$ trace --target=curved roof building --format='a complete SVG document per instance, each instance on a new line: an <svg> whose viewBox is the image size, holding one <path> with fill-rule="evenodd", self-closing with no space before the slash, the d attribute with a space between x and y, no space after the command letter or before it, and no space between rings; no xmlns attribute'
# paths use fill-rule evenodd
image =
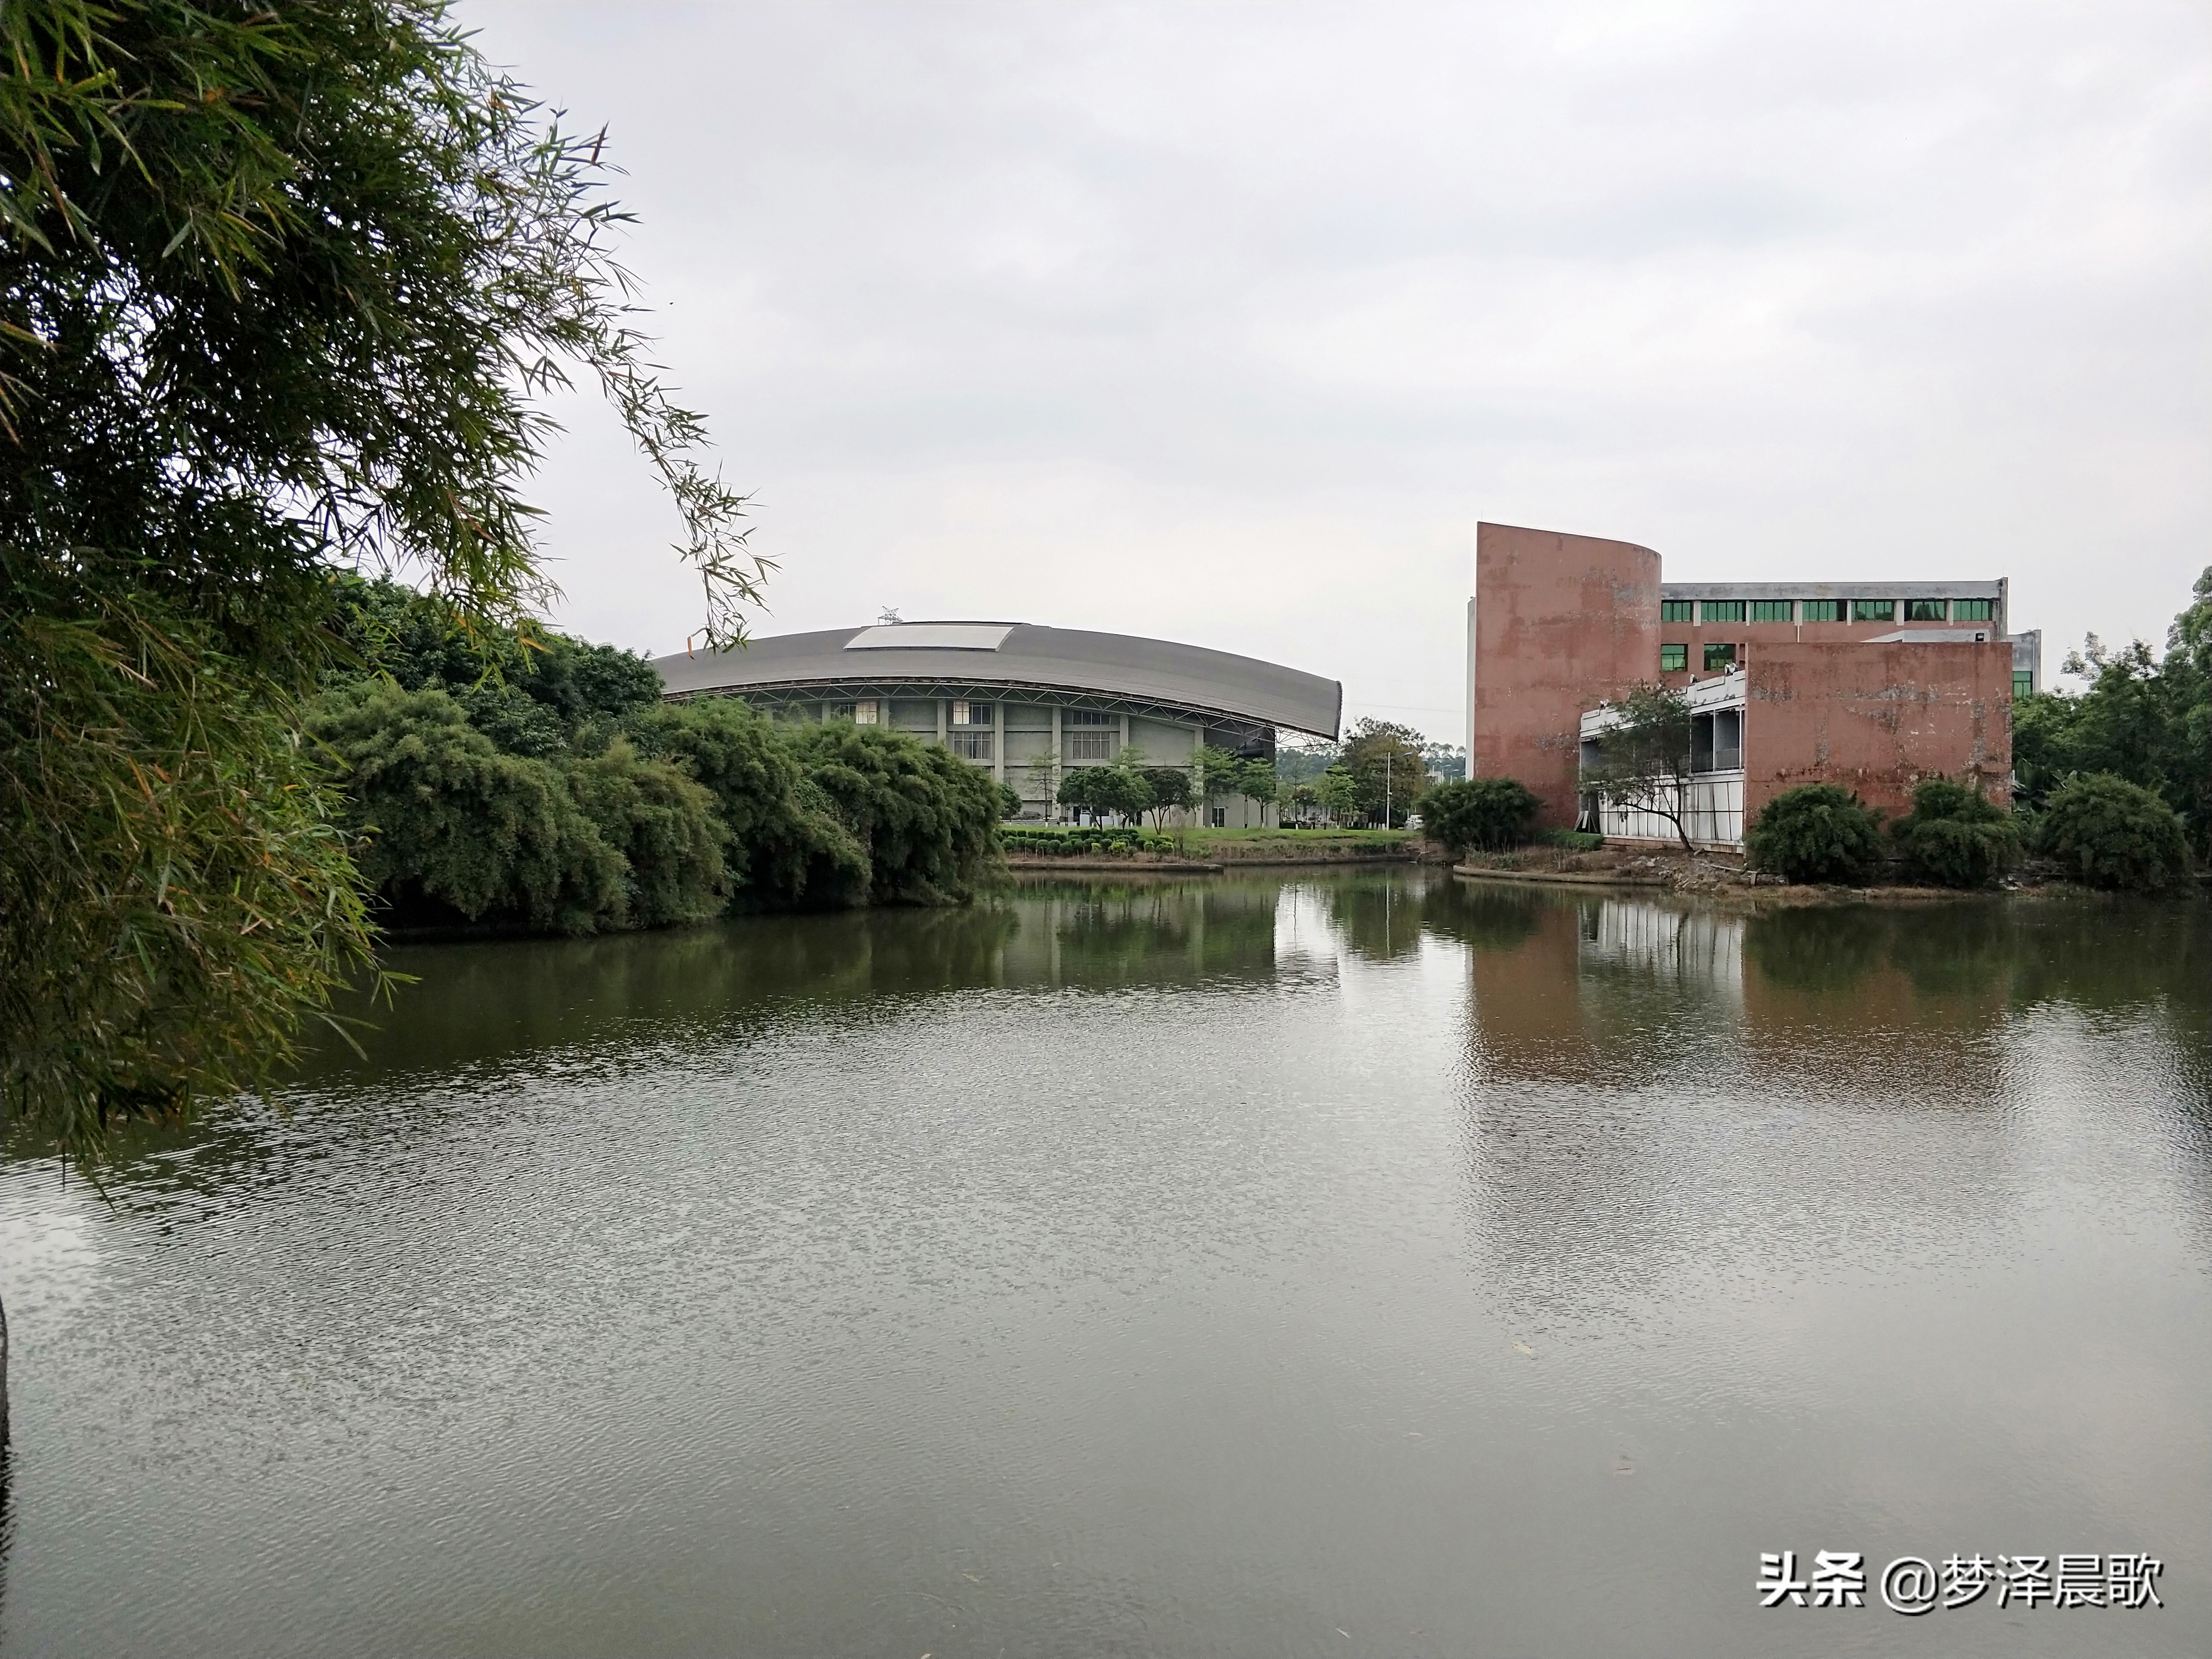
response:
<svg viewBox="0 0 2212 1659"><path fill-rule="evenodd" d="M1156 639L1005 622L925 621L760 638L737 650L670 655L653 661L669 698L733 695L775 714L892 726L944 743L1015 787L1024 797L1024 816L1048 816L1061 768L1103 762L1133 746L1152 764L1183 764L1200 744L1271 755L1279 728L1335 738L1341 714L1341 686L1335 681L1248 657Z"/></svg>

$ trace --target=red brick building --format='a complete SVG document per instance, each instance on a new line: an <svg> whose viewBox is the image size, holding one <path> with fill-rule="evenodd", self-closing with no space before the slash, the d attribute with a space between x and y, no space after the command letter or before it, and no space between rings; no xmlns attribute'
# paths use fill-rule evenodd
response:
<svg viewBox="0 0 2212 1659"><path fill-rule="evenodd" d="M1933 775L1974 782L2000 801L2009 795L2011 698L2040 686L2039 634L2009 634L2006 581L1674 584L1662 582L1659 554L1633 544L1486 523L1477 526L1475 587L1468 618L1469 775L1516 776L1540 797L1547 824L1574 824L1591 810L1578 789L1580 756L1594 710L1641 682L1693 690L1698 732L1692 788L1700 840L1740 842L1743 824L1779 791L1808 781L1836 781L1892 814L1906 810L1913 785ZM1615 835L1650 830L1623 823L1606 826Z"/></svg>

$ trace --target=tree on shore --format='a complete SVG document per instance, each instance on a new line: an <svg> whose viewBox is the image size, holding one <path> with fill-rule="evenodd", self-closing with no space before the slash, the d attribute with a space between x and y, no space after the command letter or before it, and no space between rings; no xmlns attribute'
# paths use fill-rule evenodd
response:
<svg viewBox="0 0 2212 1659"><path fill-rule="evenodd" d="M1061 763L1056 749L1048 746L1042 750L1027 763L1024 770L1033 794L1047 801L1058 801Z"/></svg>
<svg viewBox="0 0 2212 1659"><path fill-rule="evenodd" d="M705 578L708 638L734 640L765 570L745 550L742 500L705 468L703 424L663 386L608 239L624 216L599 190L609 170L600 137L568 132L481 56L436 0L345 0L255 11L130 1L15 0L0 9L0 1112L77 1154L96 1153L109 1124L243 1088L291 1060L301 1018L326 1012L335 988L370 964L371 928L337 799L300 735L301 706L340 654L338 575L362 568L412 573L465 642L528 620L550 593L522 487L555 428L545 404L576 376L603 392L674 499L683 551Z"/></svg>
<svg viewBox="0 0 2212 1659"><path fill-rule="evenodd" d="M1285 784L1313 783L1328 768L1339 763L1341 757L1341 745L1335 743L1310 740L1286 742L1279 745L1275 757L1275 769Z"/></svg>
<svg viewBox="0 0 2212 1659"><path fill-rule="evenodd" d="M1094 798L1097 806L1113 812L1131 826L1140 825L1143 814L1152 805L1152 787L1145 770L1134 765L1117 764L1097 769Z"/></svg>
<svg viewBox="0 0 2212 1659"><path fill-rule="evenodd" d="M1368 717L1354 724L1345 744L1342 763L1355 782L1357 811L1386 828L1398 828L1429 784L1424 754L1429 744L1424 735L1412 727Z"/></svg>
<svg viewBox="0 0 2212 1659"><path fill-rule="evenodd" d="M1244 766L1243 759L1232 751L1210 744L1201 747L1194 762L1194 792L1200 805L1209 807L1216 802L1231 799L1237 795Z"/></svg>
<svg viewBox="0 0 2212 1659"><path fill-rule="evenodd" d="M1424 747L1422 757L1425 770L1441 783L1467 781L1468 760L1467 750L1462 747L1431 741Z"/></svg>
<svg viewBox="0 0 2212 1659"><path fill-rule="evenodd" d="M2074 775L2051 793L2046 807L2035 820L2037 850L2061 862L2073 878L2098 887L2154 892L2179 886L2188 879L2190 859L2183 821L2157 793L2109 773Z"/></svg>
<svg viewBox="0 0 2212 1659"><path fill-rule="evenodd" d="M1063 780L1057 799L1060 804L1099 815L1110 813L1130 823L1138 823L1152 802L1152 788L1142 770L1116 763L1073 768Z"/></svg>
<svg viewBox="0 0 2212 1659"><path fill-rule="evenodd" d="M1627 806L1663 819L1674 828L1686 854L1694 856L1695 849L1686 830L1692 763L1692 713L1684 693L1655 684L1640 684L1607 706L1614 719L1597 737L1595 763L1583 768L1582 783L1609 803Z"/></svg>
<svg viewBox="0 0 2212 1659"><path fill-rule="evenodd" d="M1247 799L1263 808L1279 800L1285 787L1272 761L1260 757L1249 758L1219 747L1209 746L1201 749L1193 765L1197 777L1193 791L1198 805L1238 798Z"/></svg>
<svg viewBox="0 0 2212 1659"><path fill-rule="evenodd" d="M1312 786L1316 804L1330 816L1332 822L1344 827L1358 811L1358 786L1348 769L1339 765L1330 767L1319 775Z"/></svg>
<svg viewBox="0 0 2212 1659"><path fill-rule="evenodd" d="M1194 804L1194 797L1190 775L1187 769L1176 767L1146 767L1142 773L1152 796L1149 810L1153 813L1155 830L1163 830L1165 812L1170 810L1187 810Z"/></svg>
<svg viewBox="0 0 2212 1659"><path fill-rule="evenodd" d="M1000 810L999 786L989 774L939 746L887 728L840 723L804 725L781 736L781 744L798 763L804 779L860 843L867 858L872 901L894 904L936 904L968 900L996 849Z"/></svg>
<svg viewBox="0 0 2212 1659"><path fill-rule="evenodd" d="M1892 837L1913 874L1942 885L1966 888L1990 885L2018 864L2023 854L2021 836L2011 814L1990 801L1972 786L1940 778L1923 781L1915 789L1911 812L1891 826Z"/></svg>
<svg viewBox="0 0 2212 1659"><path fill-rule="evenodd" d="M2199 857L2212 857L2212 568L2197 579L2190 603L2173 620L2162 658L2142 640L2123 647L2107 647L2094 634L2064 660L2064 672L2089 681L2082 693L2044 692L2014 700L2013 744L2017 804L2032 815L2040 811L2068 778L2076 774L2106 774L2157 794L2181 818Z"/></svg>

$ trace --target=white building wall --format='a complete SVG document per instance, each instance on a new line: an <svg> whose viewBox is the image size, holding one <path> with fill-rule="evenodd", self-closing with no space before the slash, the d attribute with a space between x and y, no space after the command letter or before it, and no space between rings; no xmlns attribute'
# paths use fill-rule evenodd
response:
<svg viewBox="0 0 2212 1659"><path fill-rule="evenodd" d="M1738 847L1742 844L1744 824L1744 773L1738 771L1698 775L1688 784L1688 805L1683 828L1693 843ZM1674 824L1661 814L1609 801L1600 806L1599 831L1609 838L1680 841ZM1662 799L1671 805L1680 796L1674 785L1662 786Z"/></svg>
<svg viewBox="0 0 2212 1659"><path fill-rule="evenodd" d="M1014 791L1023 802L1019 817L1030 822L1064 820L1069 811L1057 804L1058 789L1070 770L1086 765L1111 763L1125 748L1139 750L1142 765L1190 769L1207 738L1205 723L1114 711L1103 723L1075 723L1075 713L1097 706L1078 700L1042 702L979 696L970 701L988 709L988 719L955 724L955 698L880 698L876 723L961 753ZM1209 805L1229 827L1273 827L1277 812L1237 796L1165 816L1166 828L1210 822ZM774 718L805 720L854 718L853 702L796 700L770 706Z"/></svg>

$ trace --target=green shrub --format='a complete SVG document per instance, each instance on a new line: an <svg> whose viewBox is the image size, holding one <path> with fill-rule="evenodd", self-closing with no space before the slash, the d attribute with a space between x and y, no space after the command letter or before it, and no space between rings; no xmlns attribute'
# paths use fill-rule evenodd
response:
<svg viewBox="0 0 2212 1659"><path fill-rule="evenodd" d="M1942 778L1923 781L1914 791L1912 812L1893 826L1893 836L1911 872L1942 885L1960 888L1986 887L2020 862L2022 850L2019 832L2008 814L1971 787Z"/></svg>
<svg viewBox="0 0 2212 1659"><path fill-rule="evenodd" d="M1050 855L1073 855L1101 853L1172 852L1175 843L1170 837L1136 827L1091 827L1052 828L1001 828L1000 840L1006 850Z"/></svg>
<svg viewBox="0 0 2212 1659"><path fill-rule="evenodd" d="M642 753L678 762L710 793L730 835L725 854L732 889L731 908L743 910L800 906L811 908L846 908L867 902L873 872L867 848L842 821L829 796L804 775L799 762L773 723L736 698L708 698L646 709L629 717L627 729Z"/></svg>
<svg viewBox="0 0 2212 1659"><path fill-rule="evenodd" d="M453 920L508 921L543 930L581 933L625 922L628 908L629 863L578 805L560 770L546 761L507 755L469 725L460 707L441 689L407 692L388 684L359 686L327 693L308 709L307 729L344 766L348 827L363 839L356 860L366 885L379 894L400 924Z"/></svg>
<svg viewBox="0 0 2212 1659"><path fill-rule="evenodd" d="M1553 828L1541 831L1535 838L1539 842L1570 852L1588 852L1601 848L1605 840L1603 835L1565 828Z"/></svg>
<svg viewBox="0 0 2212 1659"><path fill-rule="evenodd" d="M2082 882L2102 888L2152 891L2171 887L2187 878L2190 858L2180 817L2155 793L2108 773L2073 775L2050 793L2036 822L2036 851L2058 860Z"/></svg>
<svg viewBox="0 0 2212 1659"><path fill-rule="evenodd" d="M1474 848L1499 849L1528 841L1541 802L1518 780L1497 775L1439 784L1422 796L1418 804L1425 832L1457 857Z"/></svg>
<svg viewBox="0 0 2212 1659"><path fill-rule="evenodd" d="M732 887L723 854L730 833L715 808L715 796L678 767L665 761L641 758L629 740L618 737L599 755L571 760L563 770L571 794L608 844L626 860L624 921L631 927L653 927L708 918L722 911Z"/></svg>
<svg viewBox="0 0 2212 1659"><path fill-rule="evenodd" d="M935 746L890 729L833 722L804 726L777 733L807 781L820 789L836 815L866 849L870 867L870 896L876 902L932 903L965 902L998 849L1000 798L992 775Z"/></svg>
<svg viewBox="0 0 2212 1659"><path fill-rule="evenodd" d="M1777 872L1793 882L1863 884L1883 859L1878 817L1852 793L1833 784L1800 785L1779 793L1759 813L1745 837L1747 860L1758 868Z"/></svg>

